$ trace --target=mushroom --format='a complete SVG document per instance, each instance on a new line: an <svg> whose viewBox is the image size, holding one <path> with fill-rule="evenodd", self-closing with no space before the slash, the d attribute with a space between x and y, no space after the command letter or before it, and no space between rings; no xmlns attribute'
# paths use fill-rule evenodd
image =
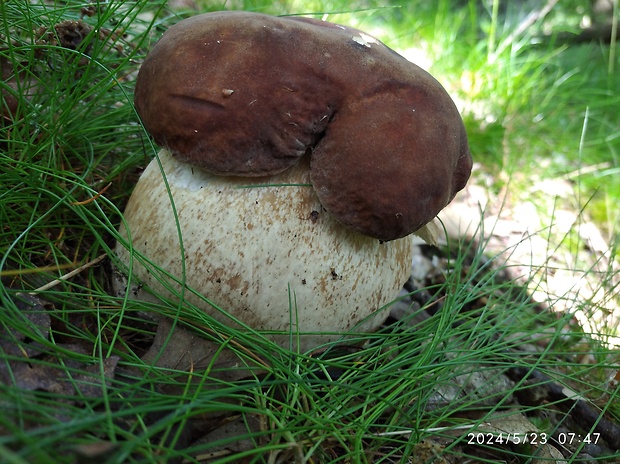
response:
<svg viewBox="0 0 620 464"><path fill-rule="evenodd" d="M384 306L393 300L411 272L412 233L425 234L427 225L467 182L472 162L461 117L448 94L434 78L369 35L352 28L306 18L281 18L247 12L219 12L199 15L176 24L167 31L142 63L136 84L135 105L145 127L163 149L143 173L126 208L120 232L137 250L172 276L180 277L185 265L186 285L197 291L185 293L186 299L224 322L233 319L254 328L273 331L340 332L351 329L374 330L385 318ZM168 279L134 261L133 275L157 294L170 295ZM338 335L304 336L301 348L306 349ZM130 264L130 253L123 239L115 247L121 263ZM180 256L179 230L183 240L185 259ZM126 291L123 278L116 285L120 292ZM173 199L178 218L178 226L169 199Z"/></svg>

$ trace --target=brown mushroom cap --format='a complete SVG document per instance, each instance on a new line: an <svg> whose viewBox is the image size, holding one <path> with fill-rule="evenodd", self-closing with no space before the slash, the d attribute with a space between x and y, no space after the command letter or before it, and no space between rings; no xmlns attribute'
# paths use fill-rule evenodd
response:
<svg viewBox="0 0 620 464"><path fill-rule="evenodd" d="M273 175L295 164L308 149L312 149L311 180L323 206L340 221L358 232L386 241L406 236L430 221L468 181L472 163L462 119L450 97L434 78L375 39L355 29L306 18L281 18L247 12L220 12L194 16L170 28L145 59L136 84L135 104L144 124L157 143L169 149L176 157L216 174L254 176Z"/></svg>

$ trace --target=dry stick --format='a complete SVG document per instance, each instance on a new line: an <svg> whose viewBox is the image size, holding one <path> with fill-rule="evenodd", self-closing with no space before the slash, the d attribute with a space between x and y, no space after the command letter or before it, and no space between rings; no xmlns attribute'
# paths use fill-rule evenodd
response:
<svg viewBox="0 0 620 464"><path fill-rule="evenodd" d="M86 269L93 266L97 264L107 257L107 254L103 254L88 262L74 270L36 289L29 294L34 295L39 292L45 291L72 277Z"/></svg>
<svg viewBox="0 0 620 464"><path fill-rule="evenodd" d="M542 385L547 391L547 399L552 401L560 407L564 408L570 414L574 416L577 422L582 424L582 426L585 430L589 429L601 434L601 437L614 449L620 449L620 426L602 416L602 412L592 407L586 400L579 398L574 398L567 395L563 387L557 383L550 377L536 370L532 370L528 367L514 367L508 369L507 373L508 377L514 381L519 381L523 379L537 385ZM527 384L521 392L527 391Z"/></svg>
<svg viewBox="0 0 620 464"><path fill-rule="evenodd" d="M516 38L526 31L530 27L542 18L543 18L552 10L559 0L549 0L545 6L541 9L533 12L529 14L509 36L503 43L499 45L497 50L493 54L494 58L498 56L517 39Z"/></svg>
<svg viewBox="0 0 620 464"><path fill-rule="evenodd" d="M102 254L96 258L89 262L88 262L74 270L36 289L29 293L32 295L47 290L72 277L86 269L95 265L102 261L108 254ZM100 197L104 193L105 193L112 184L112 182L110 182L99 192L94 196L86 200L71 203L72 206L81 206L89 204Z"/></svg>

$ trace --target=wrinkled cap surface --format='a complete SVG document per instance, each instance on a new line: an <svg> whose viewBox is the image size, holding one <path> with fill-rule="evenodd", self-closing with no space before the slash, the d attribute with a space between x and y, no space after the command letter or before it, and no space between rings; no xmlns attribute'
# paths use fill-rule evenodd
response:
<svg viewBox="0 0 620 464"><path fill-rule="evenodd" d="M134 102L144 124L157 143L169 149L179 159L220 175L263 176L276 174L297 163L306 150L311 150L311 180L323 206L340 222L364 234L383 240L392 240L410 234L428 222L465 186L470 174L472 161L461 116L447 93L434 78L369 35L355 29L306 18L281 18L247 12L218 12L195 16L170 27L145 60L138 75Z"/></svg>

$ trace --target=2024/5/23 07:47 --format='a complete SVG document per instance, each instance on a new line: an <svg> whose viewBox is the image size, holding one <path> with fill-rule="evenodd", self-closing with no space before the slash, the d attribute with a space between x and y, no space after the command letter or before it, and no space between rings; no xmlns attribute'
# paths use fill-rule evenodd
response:
<svg viewBox="0 0 620 464"><path fill-rule="evenodd" d="M552 438L549 434L540 432L518 433L491 433L471 432L467 434L468 444L473 445L488 445L512 443L517 445L527 443L534 445L544 445ZM581 442L589 444L597 444L600 438L600 433L588 433L583 435L572 432L562 432L554 436L553 440L561 445L569 445Z"/></svg>

